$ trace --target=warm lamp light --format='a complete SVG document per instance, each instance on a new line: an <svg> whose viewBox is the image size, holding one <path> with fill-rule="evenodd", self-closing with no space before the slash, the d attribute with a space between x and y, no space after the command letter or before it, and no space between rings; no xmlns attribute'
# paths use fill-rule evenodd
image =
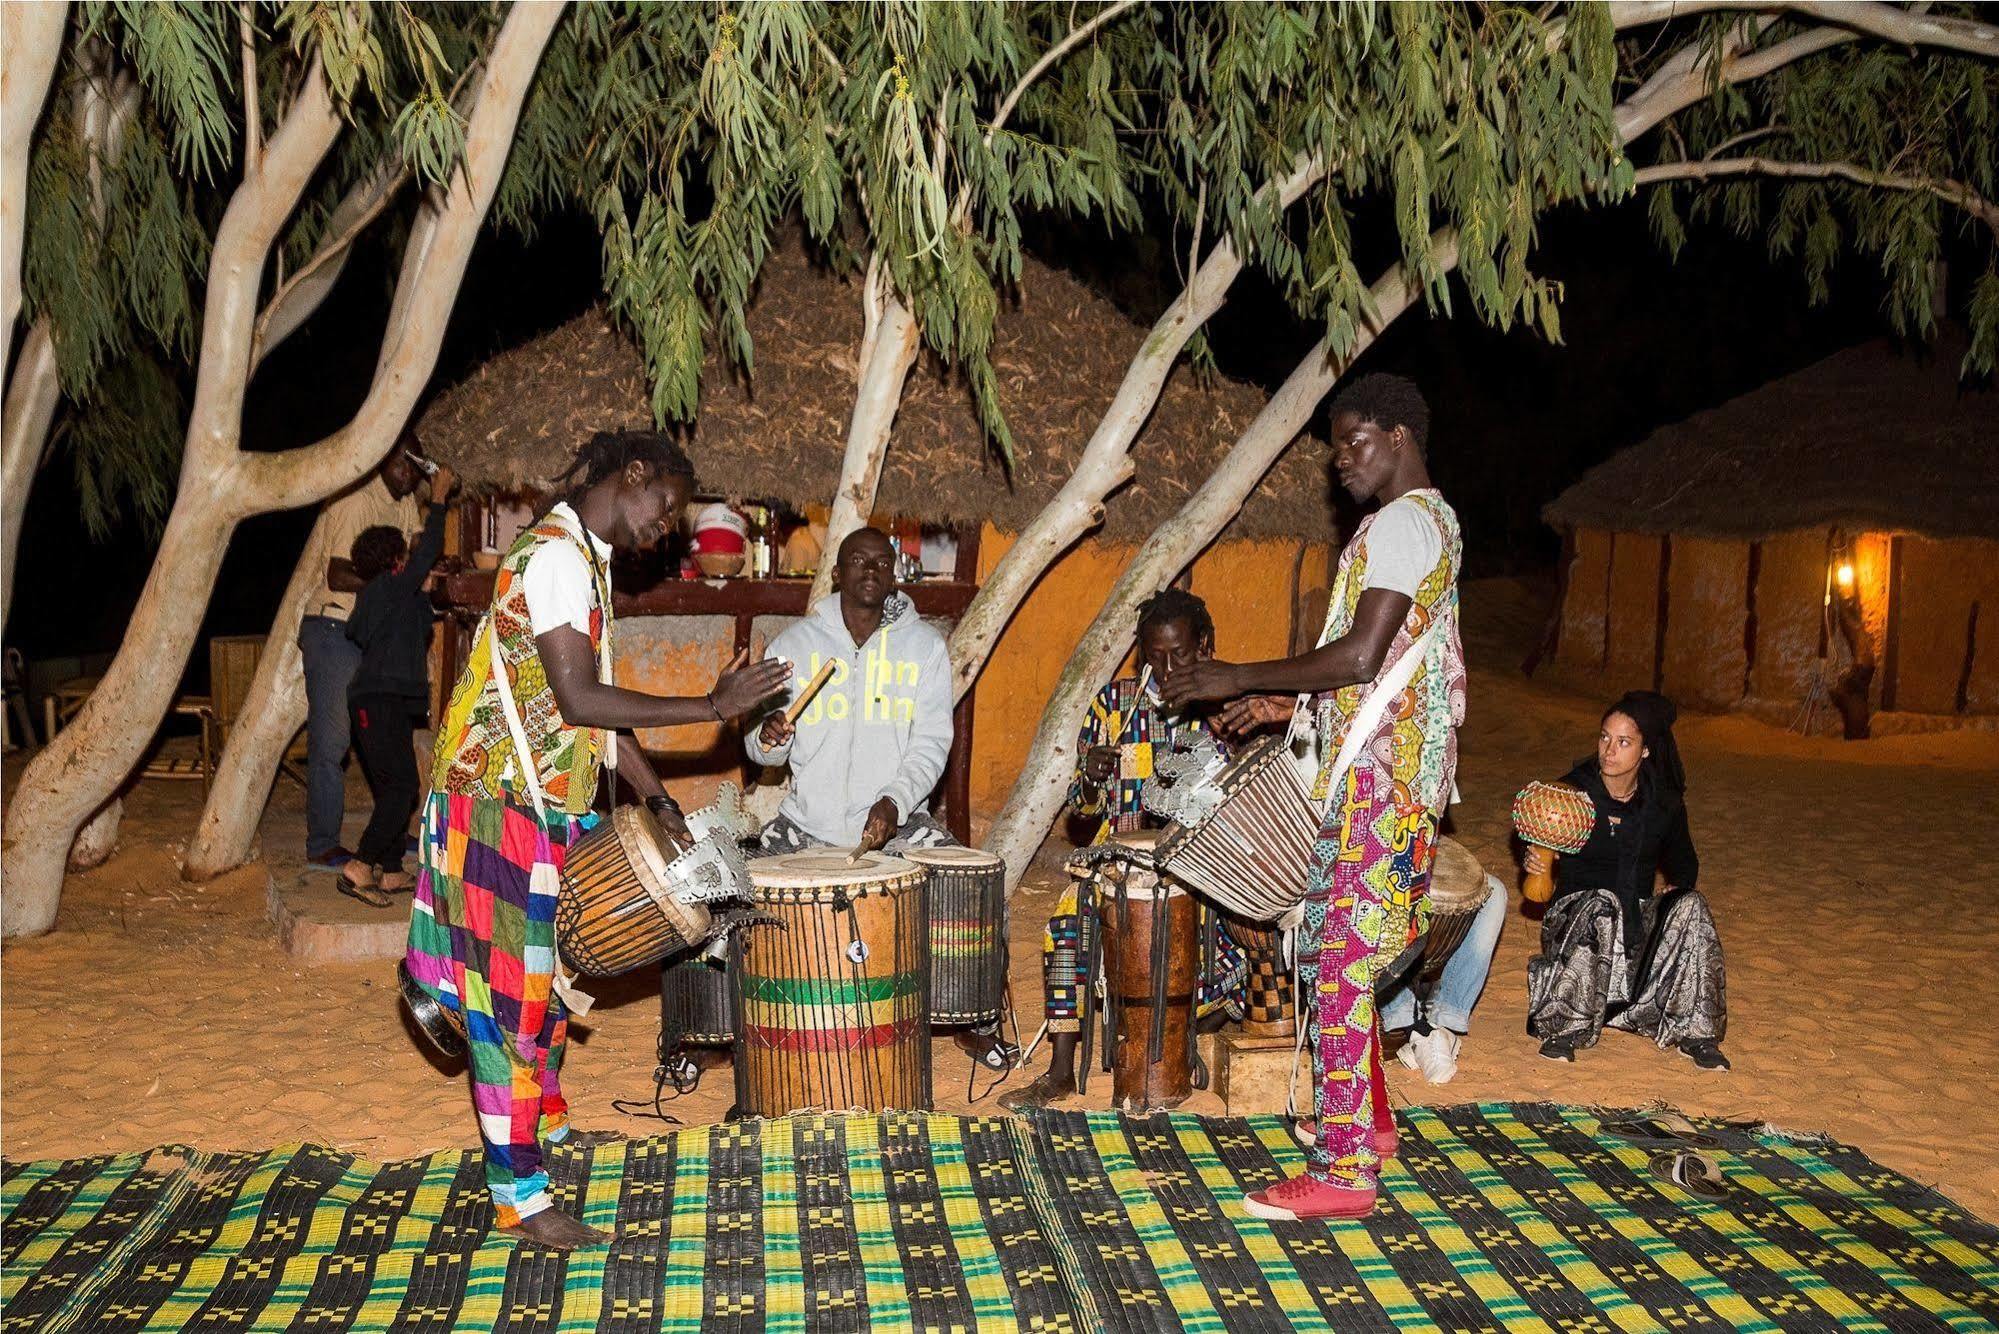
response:
<svg viewBox="0 0 1999 1334"><path fill-rule="evenodd" d="M1854 583L1855 573L1853 565L1849 562L1842 562L1836 567L1835 578L1838 585L1843 591L1851 590Z"/></svg>

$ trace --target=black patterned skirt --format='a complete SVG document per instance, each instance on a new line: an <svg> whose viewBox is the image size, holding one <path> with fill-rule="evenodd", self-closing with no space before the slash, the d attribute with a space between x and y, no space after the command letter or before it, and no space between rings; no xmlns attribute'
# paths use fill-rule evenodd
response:
<svg viewBox="0 0 1999 1334"><path fill-rule="evenodd" d="M1620 903L1611 890L1600 889L1561 896L1550 905L1542 922L1541 953L1528 962L1529 1029L1537 1039L1565 1038L1579 1048L1594 1045L1605 1026L1651 1038L1663 1049L1693 1040L1723 1038L1727 1029L1723 951L1707 902L1697 890L1677 890L1649 899L1641 906L1643 951L1636 959L1628 953Z"/></svg>

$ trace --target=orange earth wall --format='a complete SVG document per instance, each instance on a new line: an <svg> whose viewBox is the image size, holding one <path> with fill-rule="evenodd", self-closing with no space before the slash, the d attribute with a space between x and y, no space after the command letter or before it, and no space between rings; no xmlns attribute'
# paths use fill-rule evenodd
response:
<svg viewBox="0 0 1999 1334"><path fill-rule="evenodd" d="M1047 571L1009 624L978 683L971 774L972 804L985 809L1003 802L1022 766L1043 708L1079 639L1131 557L1132 547L1085 541ZM1221 542L1192 566L1191 589L1208 601L1215 621L1220 656L1239 660L1282 656L1292 634L1294 590L1304 595L1326 587L1329 551L1325 544L1302 544L1293 541ZM617 626L615 661L619 684L662 694L703 693L729 656L733 626L728 618L627 618ZM736 775L742 754L733 734L712 725L642 734L641 740L663 762L663 775L686 786L684 801L704 801L716 782ZM981 536L979 576L983 582L1015 539L987 525ZM770 618L756 628L764 643L786 623L785 618Z"/></svg>

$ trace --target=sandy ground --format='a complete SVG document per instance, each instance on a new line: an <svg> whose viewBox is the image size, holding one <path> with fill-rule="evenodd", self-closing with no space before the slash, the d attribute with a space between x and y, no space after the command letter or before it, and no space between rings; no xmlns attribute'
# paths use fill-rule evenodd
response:
<svg viewBox="0 0 1999 1334"><path fill-rule="evenodd" d="M1455 1082L1439 1088L1392 1064L1393 1097L1401 1104L1521 1098L1630 1105L1658 1098L1695 1112L1760 1118L1793 1130L1823 1130L1999 1219L1999 1049L1989 1025L1999 1010L1999 868L1986 845L1999 810L1999 737L1988 732L1849 743L1805 739L1740 719L1693 718L1682 724L1694 830L1728 958L1732 1074L1701 1074L1683 1057L1615 1032L1571 1067L1542 1061L1525 1033L1524 970L1539 929L1515 904ZM199 806L195 784L148 783L132 797L119 854L103 868L72 878L55 934L7 944L0 958L0 1146L11 1159L69 1156L174 1143L242 1149L313 1140L379 1159L474 1143L463 1077L430 1061L402 1021L388 964L301 967L279 950L263 917L267 872L261 864L202 888L180 883L174 858ZM1509 796L1525 778L1555 775L1592 744L1598 703L1526 681L1513 669L1540 628L1543 591L1494 582L1467 590L1474 681L1456 832L1490 866L1506 868ZM657 994L645 976L606 989L572 1051L565 1079L581 1123L648 1133L663 1127L614 1112L611 1100L651 1098ZM1015 992L1037 1009L1036 935L1061 878L1052 848L1017 900ZM275 875L295 874L302 833L301 793L282 781L263 833ZM718 1119L731 1099L726 1068L665 1109L686 1124ZM966 1110L968 1061L940 1044L936 1088L942 1110ZM1189 1110L1217 1110L1211 1095L1198 1095ZM365 813L358 786L349 816Z"/></svg>

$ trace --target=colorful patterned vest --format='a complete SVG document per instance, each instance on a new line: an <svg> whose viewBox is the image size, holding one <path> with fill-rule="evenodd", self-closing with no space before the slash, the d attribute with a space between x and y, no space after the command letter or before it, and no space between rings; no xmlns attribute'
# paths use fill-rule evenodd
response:
<svg viewBox="0 0 1999 1334"><path fill-rule="evenodd" d="M493 670L492 649L497 644L550 814L580 815L592 808L607 734L602 729L570 727L563 722L533 638L523 576L529 560L545 542L569 542L583 554L592 574L594 606L589 617L592 652L601 655L611 631L609 571L577 523L552 511L519 536L497 570L492 606L476 632L465 670L455 687L437 739L431 782L434 791L505 800L524 808L533 804L528 785L523 779Z"/></svg>
<svg viewBox="0 0 1999 1334"><path fill-rule="evenodd" d="M1146 814L1142 804L1143 782L1152 775L1154 748L1172 750L1176 738L1212 731L1201 717L1170 718L1156 701L1140 693L1138 677L1123 677L1112 681L1097 693L1078 740L1078 766L1069 795L1070 805L1081 815L1102 815L1105 821L1095 840L1102 843L1111 833L1131 833L1146 826ZM1092 746L1119 744L1122 751L1119 775L1107 793L1084 782L1081 766ZM1226 744L1215 734L1217 747L1227 754Z"/></svg>
<svg viewBox="0 0 1999 1334"><path fill-rule="evenodd" d="M1421 582L1377 676L1386 674L1439 615L1448 618L1401 695L1387 709L1378 728L1361 753L1394 783L1394 800L1403 805L1421 805L1440 817L1451 796L1458 753L1456 731L1465 718L1465 667L1458 620L1459 598L1457 582L1462 555L1461 531L1454 511L1435 489L1410 491L1392 503L1415 503L1438 526L1443 538L1440 562ZM1340 557L1320 647L1349 633L1366 582L1369 534L1380 511L1364 518ZM1342 687L1318 698L1322 763L1328 766L1345 740L1350 723L1373 688L1373 682ZM1331 775L1322 769L1313 795L1324 800Z"/></svg>

